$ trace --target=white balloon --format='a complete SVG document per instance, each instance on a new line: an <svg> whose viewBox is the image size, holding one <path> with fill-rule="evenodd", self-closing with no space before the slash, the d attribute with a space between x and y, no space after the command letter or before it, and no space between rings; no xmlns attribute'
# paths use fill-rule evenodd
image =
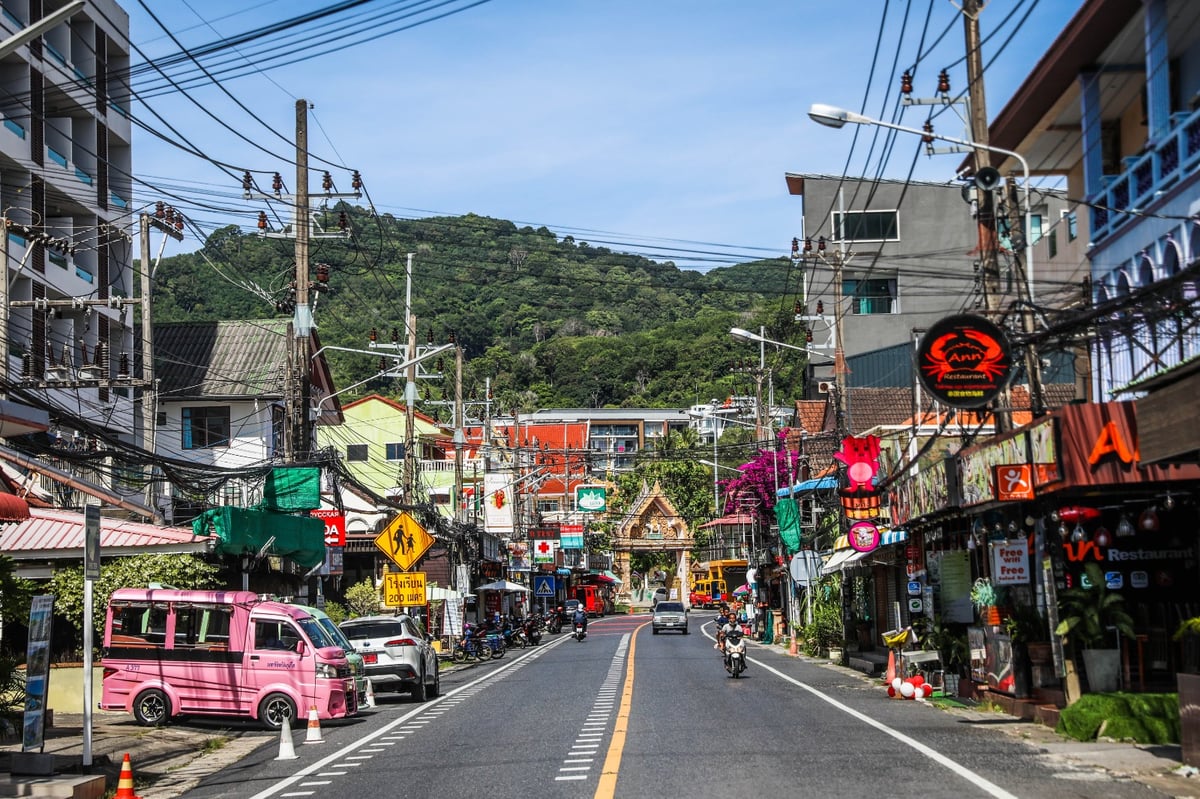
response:
<svg viewBox="0 0 1200 799"><path fill-rule="evenodd" d="M900 686L900 692L905 699L913 697L916 689L911 683L905 682Z"/></svg>
<svg viewBox="0 0 1200 799"><path fill-rule="evenodd" d="M902 690L903 681L900 677L896 677L892 679L891 685L897 692Z"/></svg>
<svg viewBox="0 0 1200 799"><path fill-rule="evenodd" d="M914 693L914 699L924 699L926 695L926 691L924 686L916 686Z"/></svg>

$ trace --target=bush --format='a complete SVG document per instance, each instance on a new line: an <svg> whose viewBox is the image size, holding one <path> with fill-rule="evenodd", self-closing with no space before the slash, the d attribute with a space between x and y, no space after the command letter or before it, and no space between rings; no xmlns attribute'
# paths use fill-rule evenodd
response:
<svg viewBox="0 0 1200 799"><path fill-rule="evenodd" d="M374 615L378 613L381 599L379 590L375 586L372 578L369 577L347 589L345 596L346 604L346 610L350 618L355 618L363 616Z"/></svg>
<svg viewBox="0 0 1200 799"><path fill-rule="evenodd" d="M1123 741L1133 741L1144 744L1177 744L1180 740L1180 720L1177 694L1136 694L1111 693L1107 694L1088 694L1061 711L1057 727L1058 732L1080 741L1091 741L1101 737Z"/></svg>
<svg viewBox="0 0 1200 799"><path fill-rule="evenodd" d="M347 619L348 615L346 608L339 603L327 600L325 604L324 611L334 624L339 624Z"/></svg>
<svg viewBox="0 0 1200 799"><path fill-rule="evenodd" d="M840 645L843 639L841 608L839 604L829 603L818 603L813 608L813 619L812 623L804 625L801 633L804 640L804 652L811 656L818 656L821 650L826 650L831 647Z"/></svg>

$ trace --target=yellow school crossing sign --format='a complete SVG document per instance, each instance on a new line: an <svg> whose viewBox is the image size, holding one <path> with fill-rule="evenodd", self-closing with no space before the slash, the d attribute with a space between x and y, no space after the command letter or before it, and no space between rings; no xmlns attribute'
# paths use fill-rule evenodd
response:
<svg viewBox="0 0 1200 799"><path fill-rule="evenodd" d="M395 517L374 541L377 548L381 551L402 571L409 571L433 544L434 540L420 524L408 512L402 512Z"/></svg>

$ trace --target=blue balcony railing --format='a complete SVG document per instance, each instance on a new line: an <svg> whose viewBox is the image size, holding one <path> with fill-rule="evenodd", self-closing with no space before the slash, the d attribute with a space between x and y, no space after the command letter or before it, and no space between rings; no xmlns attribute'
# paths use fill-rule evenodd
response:
<svg viewBox="0 0 1200 799"><path fill-rule="evenodd" d="M26 136L26 132L25 128L15 121L6 118L3 123L3 126L23 140Z"/></svg>
<svg viewBox="0 0 1200 799"><path fill-rule="evenodd" d="M47 146L46 150L47 154L50 159L64 168L67 168L68 160L64 155Z"/></svg>
<svg viewBox="0 0 1200 799"><path fill-rule="evenodd" d="M1102 189L1086 200L1091 207L1091 241L1098 242L1112 234L1143 210L1167 189L1200 168L1200 109L1193 113L1172 115L1170 132L1151 149L1137 156L1124 158L1122 174L1104 177Z"/></svg>

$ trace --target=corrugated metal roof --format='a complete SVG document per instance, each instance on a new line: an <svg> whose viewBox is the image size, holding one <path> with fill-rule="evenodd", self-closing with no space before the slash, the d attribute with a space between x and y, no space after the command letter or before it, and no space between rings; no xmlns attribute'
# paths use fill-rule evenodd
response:
<svg viewBox="0 0 1200 799"><path fill-rule="evenodd" d="M0 552L15 559L66 557L81 557L84 546L84 514L60 509L30 508L30 519L0 527ZM204 552L209 536L195 537L190 528L160 527L151 524L101 517L100 540L102 555L179 552Z"/></svg>
<svg viewBox="0 0 1200 799"><path fill-rule="evenodd" d="M254 320L156 324L154 328L155 346L155 374L159 381L160 398L164 401L175 399L250 397L277 399L283 396L287 359L287 320Z"/></svg>

